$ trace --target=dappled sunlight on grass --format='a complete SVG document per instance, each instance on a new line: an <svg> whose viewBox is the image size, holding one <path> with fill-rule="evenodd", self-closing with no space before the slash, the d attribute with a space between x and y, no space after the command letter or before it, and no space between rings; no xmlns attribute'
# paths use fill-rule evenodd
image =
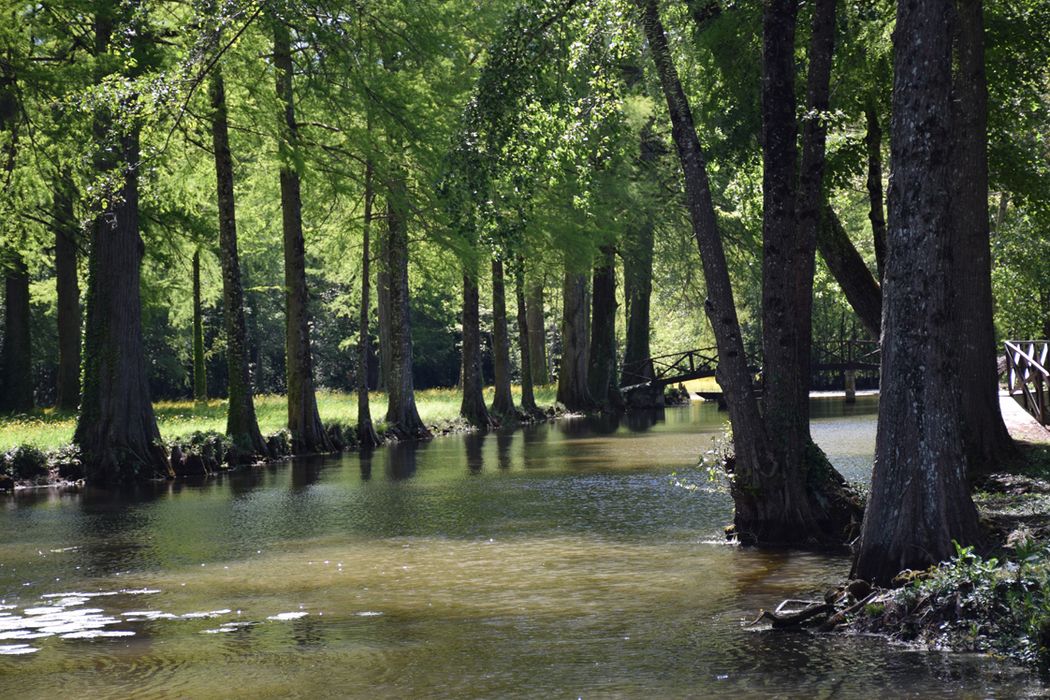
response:
<svg viewBox="0 0 1050 700"><path fill-rule="evenodd" d="M76 421L75 414L57 412L53 409L39 409L31 414L0 417L0 452L25 443L47 451L71 443ZM196 404L192 401L158 401L154 407L162 438L169 439L182 437L198 431L224 432L226 424L226 400L212 399L206 403ZM416 392L417 406L422 420L429 425L441 425L455 420L459 414L461 394L458 388L435 388ZM355 394L333 391L321 391L317 393L318 409L323 422L354 426L357 421L357 399ZM261 431L266 435L286 427L287 406L285 397L278 395L255 396L255 407ZM385 393L370 392L372 421L381 428L387 404ZM549 406L555 402L556 385L548 385L536 388L536 400L540 406ZM520 386L514 386L513 391L516 402L520 402ZM491 402L494 390L490 387L485 391L487 401Z"/></svg>

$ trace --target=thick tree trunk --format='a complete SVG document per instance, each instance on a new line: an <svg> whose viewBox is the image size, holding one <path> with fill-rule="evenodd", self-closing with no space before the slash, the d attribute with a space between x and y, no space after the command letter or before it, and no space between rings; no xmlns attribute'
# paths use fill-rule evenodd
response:
<svg viewBox="0 0 1050 700"><path fill-rule="evenodd" d="M724 251L715 216L704 159L688 102L675 69L658 12L656 0L638 0L642 12L642 24L667 102L672 122L672 132L683 169L694 234L701 256L709 296L705 307L715 335L720 361L718 380L725 394L733 428L735 455L732 492L736 506L735 529L741 541L762 544L841 544L855 506L844 490L829 491L832 503L822 503L817 511L813 502L826 494L823 489L798 492L806 486L786 482L781 493L771 493L769 474L785 478L769 445L769 439L754 396L748 362L744 352ZM832 469L826 477L820 481L827 482L835 475Z"/></svg>
<svg viewBox="0 0 1050 700"><path fill-rule="evenodd" d="M998 391L997 349L994 330L988 198L987 119L988 102L984 58L983 0L955 0L955 69L953 84L953 131L951 212L952 284L958 370L964 438L970 478L991 472L1003 462L1016 456L1016 448L1002 419Z"/></svg>
<svg viewBox="0 0 1050 700"><path fill-rule="evenodd" d="M869 199L869 220L871 224L877 267L880 283L885 273L886 245L886 225L883 202L882 169L882 135L874 100L870 100L865 108L866 124L867 129L864 141L867 149L867 176L866 183Z"/></svg>
<svg viewBox="0 0 1050 700"><path fill-rule="evenodd" d="M515 296L517 311L518 338L521 368L521 407L526 414L533 415L538 414L538 408L535 401L531 363L530 332L525 290L524 275L524 262L518 259L514 276L515 280Z"/></svg>
<svg viewBox="0 0 1050 700"><path fill-rule="evenodd" d="M407 186L402 173L393 173L387 199L387 217L386 258L384 265L389 276L390 350L390 372L387 385L388 405L386 420L391 433L402 439L422 439L432 437L419 416L414 397L413 365L408 276Z"/></svg>
<svg viewBox="0 0 1050 700"><path fill-rule="evenodd" d="M589 391L588 376L588 325L587 321L589 309L586 276L567 270L564 275L563 288L562 352L558 376L557 401L561 403L570 411L583 411L592 410L596 405Z"/></svg>
<svg viewBox="0 0 1050 700"><path fill-rule="evenodd" d="M359 316L359 328L357 386L358 412L357 421L357 435L360 446L364 448L372 448L380 443L372 422L368 386L368 367L371 353L370 348L369 318L370 304L370 237L372 225L374 198L374 164L370 159L366 162L365 177L363 236L362 249L362 283Z"/></svg>
<svg viewBox="0 0 1050 700"><path fill-rule="evenodd" d="M619 389L616 356L617 348L615 330L616 311L615 280L615 260L613 246L602 246L597 264L593 269L592 292L591 340L589 346L588 371L588 384L590 395L603 410L611 411L622 410L624 403Z"/></svg>
<svg viewBox="0 0 1050 700"><path fill-rule="evenodd" d="M80 294L77 269L79 228L73 210L73 184L68 173L63 173L56 185L54 194L56 291L57 301L57 329L59 354L56 387L56 408L61 411L75 412L80 402L80 357L81 323Z"/></svg>
<svg viewBox="0 0 1050 700"><path fill-rule="evenodd" d="M481 340L479 305L479 295L476 265L471 261L463 276L462 345L462 356L461 379L463 393L460 414L472 425L483 428L489 427L492 422L484 400L481 361Z"/></svg>
<svg viewBox="0 0 1050 700"><path fill-rule="evenodd" d="M205 358L202 300L201 295L200 260L200 249L194 251L192 260L193 308L192 333L193 337L193 392L194 402L204 404L207 400L207 382Z"/></svg>
<svg viewBox="0 0 1050 700"><path fill-rule="evenodd" d="M544 284L542 276L531 280L526 289L527 323L529 330L529 348L530 366L533 383L537 385L544 385L550 383L550 376L548 365L546 339L546 325L544 309Z"/></svg>
<svg viewBox="0 0 1050 700"><path fill-rule="evenodd" d="M20 254L12 253L4 268L5 292L5 313L2 360L3 364L2 391L0 398L0 410L21 413L32 411L34 404L31 359L29 276L25 262Z"/></svg>
<svg viewBox="0 0 1050 700"><path fill-rule="evenodd" d="M216 173L219 223L220 260L222 271L227 363L228 367L228 398L227 433L239 449L252 454L267 455L267 449L259 429L254 407L253 390L249 364L249 353L244 308L244 298L238 255L232 161L229 145L224 83L220 70L216 68L212 75L210 90L212 113L212 131Z"/></svg>
<svg viewBox="0 0 1050 700"><path fill-rule="evenodd" d="M954 554L953 540L967 546L980 540L976 511L967 488L959 411L958 379L951 353L956 336L952 324L951 278L952 274L950 178L951 132L951 0L930 0L920 3L900 3L897 8L891 148L892 171L889 196L888 256L884 292L881 389L875 467L854 570L855 576L885 586L903 569L921 570Z"/></svg>
<svg viewBox="0 0 1050 700"><path fill-rule="evenodd" d="M83 360L83 393L73 441L79 446L87 478L95 483L117 483L160 474L173 475L161 442L149 392L141 324L140 267L145 245L139 235L138 204L138 183L139 143L137 125L129 125L116 140L117 150L101 149L94 163L101 175L114 175L121 188L107 197L108 207L95 221L91 235ZM105 54L113 27L112 18L101 13L95 19L96 54ZM95 138L100 144L108 138L118 122L109 114L101 110L95 117Z"/></svg>
<svg viewBox="0 0 1050 700"><path fill-rule="evenodd" d="M511 391L510 342L508 327L505 291L504 268L502 261L495 255L492 260L493 324L494 395L491 412L502 418L516 418L517 412L514 405Z"/></svg>
<svg viewBox="0 0 1050 700"><path fill-rule="evenodd" d="M288 410L288 427L292 437L293 449L296 453L332 451L332 446L321 422L317 407L313 375L305 259L305 244L302 226L302 209L299 174L294 164L299 146L298 128L294 112L293 67L290 51L290 37L288 29L279 18L274 20L274 60L277 95L282 108L279 118L280 183L281 193L285 280L286 341L286 371Z"/></svg>
<svg viewBox="0 0 1050 700"><path fill-rule="evenodd" d="M817 247L829 270L843 291L847 300L861 321L868 333L874 338L879 338L881 329L882 303L882 291L850 239L839 218L829 204L825 204L821 224L818 232Z"/></svg>

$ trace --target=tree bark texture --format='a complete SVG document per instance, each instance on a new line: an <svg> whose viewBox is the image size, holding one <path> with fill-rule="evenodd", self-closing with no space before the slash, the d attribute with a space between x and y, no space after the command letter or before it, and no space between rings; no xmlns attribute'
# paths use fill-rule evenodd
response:
<svg viewBox="0 0 1050 700"><path fill-rule="evenodd" d="M473 426L485 428L492 424L483 394L483 380L481 362L481 338L479 304L479 294L476 265L469 262L463 276L462 347L462 358L461 379L463 392L460 413Z"/></svg>
<svg viewBox="0 0 1050 700"><path fill-rule="evenodd" d="M588 385L591 396L604 411L622 410L624 403L619 389L616 357L617 347L615 329L617 303L616 305L615 253L612 246L604 246L600 249L598 261L593 270L592 291L591 340L589 346L588 373Z"/></svg>
<svg viewBox="0 0 1050 700"><path fill-rule="evenodd" d="M879 339L881 330L882 302L882 290L853 244L841 221L829 204L825 204L817 242L819 251L829 270L843 291L847 300L861 321L866 331L874 338Z"/></svg>
<svg viewBox="0 0 1050 700"><path fill-rule="evenodd" d="M391 175L391 182L387 197L387 217L386 258L384 265L389 276L390 354L390 368L387 387L388 405L386 421L392 434L402 439L420 439L432 437L419 416L414 397L413 366L408 273L408 234L407 227L408 199L407 184L403 173L396 172Z"/></svg>
<svg viewBox="0 0 1050 700"><path fill-rule="evenodd" d="M294 110L293 67L288 27L279 19L274 20L274 64L276 71L276 90L283 111L279 116L280 185L281 193L285 279L286 341L286 373L288 408L288 425L295 453L332 452L332 446L322 424L317 408L310 343L309 297L305 265L305 244L302 223L302 207L299 174L294 163L299 149L298 128Z"/></svg>
<svg viewBox="0 0 1050 700"><path fill-rule="evenodd" d="M951 233L953 306L964 440L970 477L989 473L1003 462L1016 456L1017 450L1002 418L999 400L997 358L992 299L988 174L987 88L984 57L983 0L955 0L955 69L952 98L954 147L952 153Z"/></svg>
<svg viewBox="0 0 1050 700"><path fill-rule="evenodd" d="M808 413L799 401L800 394L808 388L809 378L802 376L803 363L799 353L803 344L799 337L810 324L799 307L800 278L805 276L805 270L797 267L804 262L799 252L800 238L796 217L797 142L794 46L798 0L769 0L764 3L762 82L763 227L762 298L763 361L763 416L771 445L781 470L798 471L808 434Z"/></svg>
<svg viewBox="0 0 1050 700"><path fill-rule="evenodd" d="M550 375L548 365L546 338L546 325L544 309L544 285L542 275L531 280L526 289L527 323L529 330L529 352L531 373L534 385L544 385L550 383Z"/></svg>
<svg viewBox="0 0 1050 700"><path fill-rule="evenodd" d="M4 274L5 290L5 309L2 363L3 373L0 400L0 411L23 413L31 411L34 406L31 358L29 275L24 260L20 254L12 252L5 264Z"/></svg>
<svg viewBox="0 0 1050 700"><path fill-rule="evenodd" d="M370 239L373 215L374 195L374 166L372 160L367 159L365 171L364 214L363 227L361 285L361 296L359 314L359 328L357 384L358 413L357 420L357 434L359 445L365 448L372 448L380 443L372 422L368 386L368 367L371 353L370 346L369 320L370 302L370 274L371 252Z"/></svg>
<svg viewBox="0 0 1050 700"><path fill-rule="evenodd" d="M790 481L785 481L769 443L769 437L760 415L743 346L723 247L715 216L704 158L689 105L672 60L655 0L637 0L642 12L642 24L667 102L672 122L672 133L683 169L694 234L700 252L709 296L705 308L714 331L720 360L718 380L725 395L733 429L735 456L731 489L736 507L734 527L741 541L760 544L840 544L855 504L843 500L845 492L825 488L835 475L834 469L818 476L816 488ZM835 499L833 503L820 503L825 496ZM770 487L778 481L784 482L780 490Z"/></svg>
<svg viewBox="0 0 1050 700"><path fill-rule="evenodd" d="M213 146L216 168L220 255L223 283L224 318L228 372L228 397L227 434L239 449L251 454L266 455L267 449L259 429L254 406L252 381L249 364L249 352L244 307L244 295L239 264L236 223L232 158L229 145L227 112L223 76L217 67L212 74L210 89Z"/></svg>
<svg viewBox="0 0 1050 700"><path fill-rule="evenodd" d="M563 404L569 411L586 411L595 408L595 403L589 391L588 376L588 316L589 308L586 276L567 269L564 274L563 288L562 352L558 376L557 401Z"/></svg>
<svg viewBox="0 0 1050 700"><path fill-rule="evenodd" d="M523 262L519 258L514 275L515 285L515 296L517 312L518 340L520 355L521 373L521 408L527 414L537 414L538 410L535 400L532 371L530 340L530 330L526 300Z"/></svg>
<svg viewBox="0 0 1050 700"><path fill-rule="evenodd" d="M513 401L511 389L510 342L507 317L504 266L502 260L495 255L492 260L493 328L494 394L491 412L502 418L515 418L517 414Z"/></svg>
<svg viewBox="0 0 1050 700"><path fill-rule="evenodd" d="M73 184L69 173L63 173L56 184L53 201L55 225L55 259L57 314L56 320L59 353L56 388L56 408L61 411L75 412L80 402L80 358L81 324L80 294L77 268L79 227L75 218L73 206Z"/></svg>
<svg viewBox="0 0 1050 700"><path fill-rule="evenodd" d="M626 307L626 340L620 386L640 385L654 379L650 357L651 310L654 234L654 223L651 216L645 216L637 225L630 227L625 235L622 250L622 257L624 265L624 295ZM660 153L661 146L651 127L648 123L641 132L639 164L644 176L652 168ZM659 407L664 405L663 387L655 384L639 387L625 394L625 400L633 407Z"/></svg>
<svg viewBox="0 0 1050 700"><path fill-rule="evenodd" d="M854 576L885 586L903 569L923 569L954 554L953 540L967 546L980 540L976 511L967 487L958 402L958 380L952 355L953 342L951 284L951 65L950 0L929 0L921 3L899 3L894 40L895 52L889 205L888 252L884 298L880 405L872 486L854 566Z"/></svg>
<svg viewBox="0 0 1050 700"><path fill-rule="evenodd" d="M202 300L201 295L200 258L200 249L194 251L192 260L193 308L192 333L193 337L193 394L195 402L202 403L207 401L207 382L205 358Z"/></svg>
<svg viewBox="0 0 1050 700"><path fill-rule="evenodd" d="M878 273L880 284L885 272L886 248L886 223L883 204L884 198L882 180L882 134L878 119L877 109L873 99L865 106L866 127L865 142L867 153L867 173L866 186L869 198L869 219L871 226Z"/></svg>
<svg viewBox="0 0 1050 700"><path fill-rule="evenodd" d="M96 483L117 483L172 473L160 437L150 397L141 325L140 268L145 245L139 235L138 194L139 137L137 125L124 126L117 140L118 150L99 149L94 165L103 175L117 171L121 189L108 198L108 207L95 221L91 236L83 358L82 399L73 441L79 446L87 478ZM113 28L112 18L100 12L95 19L96 53L105 54ZM95 115L94 131L97 142L105 141L117 125L114 117L103 109Z"/></svg>

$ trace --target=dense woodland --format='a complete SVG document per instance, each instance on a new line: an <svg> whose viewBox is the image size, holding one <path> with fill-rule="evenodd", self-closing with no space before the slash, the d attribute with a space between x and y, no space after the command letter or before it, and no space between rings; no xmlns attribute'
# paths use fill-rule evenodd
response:
<svg viewBox="0 0 1050 700"><path fill-rule="evenodd" d="M661 403L660 391L623 392L659 353L716 345L734 439L732 482L738 539L759 545L839 545L861 521L861 502L809 438L808 405L814 341L847 338L882 339L882 388L876 468L856 564L859 576L878 581L950 555L951 540L980 540L967 478L992 469L1015 450L998 411L996 358L1003 338L1050 338L1050 5L1036 0L932 0L910 5L885 1L529 0L339 1L83 0L24 3L7 1L0 35L0 145L3 185L0 243L4 276L3 410L77 412L76 444L92 481L114 483L171 472L151 404L158 399L225 397L228 436L245 456L269 456L252 402L259 393L288 395L288 429L296 453L332 451L314 396L321 390L357 392L360 442L376 443L374 420L399 439L427 438L413 393L424 387L460 386L463 417L481 429L536 413L532 387L556 381L559 402L572 411L622 410ZM385 391L387 406L369 406L369 388ZM762 366L763 398L754 397L754 366Z"/></svg>

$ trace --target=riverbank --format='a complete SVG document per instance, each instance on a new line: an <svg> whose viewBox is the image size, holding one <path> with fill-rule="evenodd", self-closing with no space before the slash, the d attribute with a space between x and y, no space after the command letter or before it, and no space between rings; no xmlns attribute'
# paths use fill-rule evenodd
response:
<svg viewBox="0 0 1050 700"><path fill-rule="evenodd" d="M894 642L932 650L989 653L1010 658L1025 665L1044 666L1050 663L1050 432L1040 425L1009 396L1001 396L1003 418L1020 449L1020 458L1000 473L989 476L977 485L973 497L988 536L980 552L973 547L957 547L955 557L927 570L901 572L895 589L874 589L864 581L851 581L826 593L821 601L789 601L774 613L763 613L763 619L771 619L773 627L810 626L822 632L836 631L857 635L877 635Z"/></svg>
<svg viewBox="0 0 1050 700"><path fill-rule="evenodd" d="M84 474L72 442L77 415L42 409L31 414L15 416L0 420L0 490L25 487L71 484L83 478ZM258 461L251 455L238 456L224 435L226 419L226 400L212 400L201 404L190 401L155 403L154 409L164 445L173 453L172 462L175 476L201 476ZM475 429L459 416L461 393L454 387L416 391L417 408L423 421L435 436L468 432ZM357 398L354 394L322 391L317 396L319 414L338 452L356 448ZM290 439L285 428L287 405L285 396L263 395L255 397L257 419L274 461L292 457ZM542 410L537 416L522 416L522 422L552 418L562 413L556 409L556 384L535 387L535 397ZM386 424L381 418L386 402L385 393L373 392L370 396L377 434L386 442ZM512 391L516 403L520 404L520 386L513 386ZM486 389L486 402L492 402L492 387Z"/></svg>

